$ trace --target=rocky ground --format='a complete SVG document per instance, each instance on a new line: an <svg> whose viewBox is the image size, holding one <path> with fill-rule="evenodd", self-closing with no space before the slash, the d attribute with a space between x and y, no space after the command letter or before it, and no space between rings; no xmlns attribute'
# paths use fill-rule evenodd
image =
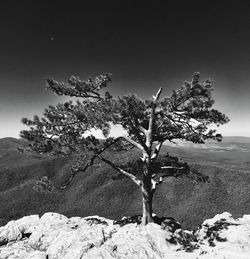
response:
<svg viewBox="0 0 250 259"><path fill-rule="evenodd" d="M183 230L178 222L171 218L155 218L158 224L152 223L144 227L138 224L139 217L126 218L121 221L115 221L96 216L83 218L77 217L68 218L62 215L55 213L46 213L40 219L38 215L27 216L15 221L11 221L6 225L0 228L0 259L58 259L111 258L187 258L226 258L231 259L250 258L250 215L246 215L241 218L234 220L230 214L225 212L217 215L211 219L205 220L198 230L193 232Z"/></svg>

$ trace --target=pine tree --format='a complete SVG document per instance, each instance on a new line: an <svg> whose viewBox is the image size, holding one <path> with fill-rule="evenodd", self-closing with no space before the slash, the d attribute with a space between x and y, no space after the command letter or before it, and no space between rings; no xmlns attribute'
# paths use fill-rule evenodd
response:
<svg viewBox="0 0 250 259"><path fill-rule="evenodd" d="M157 158L164 142L172 142L176 140L184 140L196 143L204 143L206 139L222 140L222 136L211 128L228 122L229 120L224 114L213 108L214 101L212 97L212 82L208 80L201 82L199 73L194 73L191 82L186 82L169 96L161 98L162 88L150 99L143 100L133 94L115 98L108 92L103 92L111 81L111 74L101 75L95 78L84 81L77 77L71 76L67 83L60 82L50 79L46 80L48 88L58 95L72 97L68 102L60 103L55 106L49 106L44 112L42 117L34 116L33 120L23 118L22 122L28 126L30 130L23 130L20 136L32 142L30 149L39 153L49 153L53 155L61 155L65 156L78 155L78 161L72 168L71 176L60 189L66 188L78 172L84 172L97 158L109 165L117 172L130 178L142 191L143 211L142 224L145 225L152 221L152 202L156 187L163 181L160 176L178 176L191 173L188 165L171 156L165 156L165 163L158 163ZM134 173L134 165L121 166L105 157L105 151L110 150L117 152L137 147L142 153L139 163L140 176ZM111 125L121 125L127 134L115 138L109 137ZM91 135L87 134L94 129L100 129L106 138L103 142ZM86 163L86 152L91 155Z"/></svg>

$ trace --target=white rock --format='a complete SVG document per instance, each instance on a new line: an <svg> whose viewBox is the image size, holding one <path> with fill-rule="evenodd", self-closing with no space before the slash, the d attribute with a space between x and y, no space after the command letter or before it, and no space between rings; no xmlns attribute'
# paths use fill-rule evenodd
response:
<svg viewBox="0 0 250 259"><path fill-rule="evenodd" d="M121 258L140 259L149 258L156 259L165 258L170 259L179 258L192 259L196 258L205 259L209 259L213 258L218 259L250 259L250 215L244 215L241 219L234 220L230 213L222 213L209 220L205 220L196 235L198 239L198 243L190 242L194 245L200 246L192 252L187 253L183 248L181 240L185 238L184 235L193 235L188 231L183 231L179 229L172 233L167 230L163 230L161 226L151 223L144 227L133 224L128 224L122 227L113 224L113 221L97 216L93 216L84 218L76 217L68 218L57 213L46 213L40 218L36 215L28 216L18 220L9 222L8 224L0 228L0 241L8 243L5 245L0 246L0 259L46 259L46 255L50 259L76 259ZM172 241L174 238L178 241L175 245ZM24 234L31 234L29 237Z"/></svg>
<svg viewBox="0 0 250 259"><path fill-rule="evenodd" d="M210 226L215 224L213 223L220 221L220 220L224 220L228 222L236 222L233 218L231 214L229 212L225 212L221 214L218 214L211 219L208 219L204 221L202 225L208 225Z"/></svg>
<svg viewBox="0 0 250 259"><path fill-rule="evenodd" d="M58 213L48 212L44 214L40 219L40 223L43 223L51 225L61 223L66 223L70 220L65 216Z"/></svg>
<svg viewBox="0 0 250 259"><path fill-rule="evenodd" d="M15 221L11 221L4 226L5 227L0 227L0 243L5 241L6 239L6 242L17 241L21 239L23 235L23 234L32 233L39 222L39 216L37 215L30 215L32 216L27 216Z"/></svg>
<svg viewBox="0 0 250 259"><path fill-rule="evenodd" d="M246 215L239 219L235 220L233 219L231 214L226 212L221 214L216 215L213 219L205 220L200 229L197 233L197 237L201 246L208 254L212 251L223 258L230 258L235 259L246 258L250 258L250 221L248 220L250 215ZM210 244L214 245L214 247L208 246Z"/></svg>
<svg viewBox="0 0 250 259"><path fill-rule="evenodd" d="M246 224L250 225L250 215L244 215L243 217L238 219L241 223L242 224Z"/></svg>

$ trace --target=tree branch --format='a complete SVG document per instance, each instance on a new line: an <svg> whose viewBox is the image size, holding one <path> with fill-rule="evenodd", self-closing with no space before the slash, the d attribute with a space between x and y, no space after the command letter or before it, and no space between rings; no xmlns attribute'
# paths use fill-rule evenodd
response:
<svg viewBox="0 0 250 259"><path fill-rule="evenodd" d="M91 161L85 165L85 167L78 170L73 171L68 180L65 182L63 186L57 187L58 189L63 190L68 186L73 179L77 173L81 171L81 172L85 172L88 168L89 167L92 165L93 165L95 158L96 160L96 155L94 155L91 159Z"/></svg>
<svg viewBox="0 0 250 259"><path fill-rule="evenodd" d="M128 142L134 146L142 150L143 152L144 149L141 145L132 139L127 136L122 136L122 138L123 138Z"/></svg>
<svg viewBox="0 0 250 259"><path fill-rule="evenodd" d="M157 190L156 189L157 185L161 184L163 181L162 177L160 177L158 181L156 181L152 179L151 180L151 189L153 193Z"/></svg>
<svg viewBox="0 0 250 259"><path fill-rule="evenodd" d="M184 169L184 167L180 167L168 166L164 166L160 168L163 169L179 169L177 170L181 169Z"/></svg>
<svg viewBox="0 0 250 259"><path fill-rule="evenodd" d="M141 182L137 177L132 174L130 174L130 173L115 165L115 164L101 156L102 155L97 155L98 158L101 159L101 160L109 165L114 169L120 173L128 177L135 183L139 186L141 186L142 183Z"/></svg>
<svg viewBox="0 0 250 259"><path fill-rule="evenodd" d="M96 157L99 157L100 159L99 155L100 155L106 150L122 138L123 138L127 141L134 146L135 146L143 150L143 148L137 143L131 139L125 136L121 137L119 137L115 139L108 145L100 149L97 153L93 155L89 163L87 163L84 167L72 172L71 176L69 178L63 186L57 187L57 189L64 190L71 182L77 173L81 171L81 172L85 172L88 168L88 167L92 166Z"/></svg>
<svg viewBox="0 0 250 259"><path fill-rule="evenodd" d="M138 127L141 132L145 135L146 135L146 131L147 131L140 123L138 120L137 125Z"/></svg>
<svg viewBox="0 0 250 259"><path fill-rule="evenodd" d="M159 141L155 148L153 155L152 154L151 159L152 161L156 159L159 153L163 143L163 141Z"/></svg>
<svg viewBox="0 0 250 259"><path fill-rule="evenodd" d="M110 145L105 146L99 150L96 154L94 154L90 160L90 162L85 165L84 168L80 168L77 170L73 171L70 177L69 178L63 186L57 187L57 189L64 190L71 182L77 173L81 171L81 172L85 172L88 168L89 167L93 165L94 161L98 155L102 154L102 153L114 144L121 139L121 137L117 137L119 138L113 139L115 140L108 144Z"/></svg>
<svg viewBox="0 0 250 259"><path fill-rule="evenodd" d="M149 124L148 129L146 133L146 145L150 151L151 149L152 143L153 127L155 123L155 112L156 104L159 98L162 91L162 88L160 88L157 93L155 97L153 94L153 101L151 105L152 105L150 113ZM151 157L151 154L150 155Z"/></svg>
<svg viewBox="0 0 250 259"><path fill-rule="evenodd" d="M144 142L137 129L139 128L139 129L146 137L147 131L147 130L143 128L137 120L138 119L136 119L132 116L130 116L131 120L132 126L134 133L138 139L138 140L140 143L140 144L147 153L148 153L148 148L146 144Z"/></svg>
<svg viewBox="0 0 250 259"><path fill-rule="evenodd" d="M155 97L153 94L153 99L154 101L158 101L161 93L162 91L162 87L160 88L159 89Z"/></svg>

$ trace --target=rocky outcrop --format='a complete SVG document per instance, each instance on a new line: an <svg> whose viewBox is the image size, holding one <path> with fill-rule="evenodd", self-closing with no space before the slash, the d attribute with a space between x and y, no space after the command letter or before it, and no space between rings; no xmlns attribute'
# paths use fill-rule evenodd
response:
<svg viewBox="0 0 250 259"><path fill-rule="evenodd" d="M226 258L230 259L249 258L250 252L250 214L236 220L228 213L216 215L213 219L205 220L198 230L194 232L182 230L179 223L170 218L166 218L154 223L149 224L145 227L140 226L135 219L127 219L117 222L96 216L82 218L78 217L68 218L62 215L55 213L46 213L40 219L38 215L27 216L15 221L11 221L6 225L0 228L0 259L74 259L123 258L187 258Z"/></svg>

